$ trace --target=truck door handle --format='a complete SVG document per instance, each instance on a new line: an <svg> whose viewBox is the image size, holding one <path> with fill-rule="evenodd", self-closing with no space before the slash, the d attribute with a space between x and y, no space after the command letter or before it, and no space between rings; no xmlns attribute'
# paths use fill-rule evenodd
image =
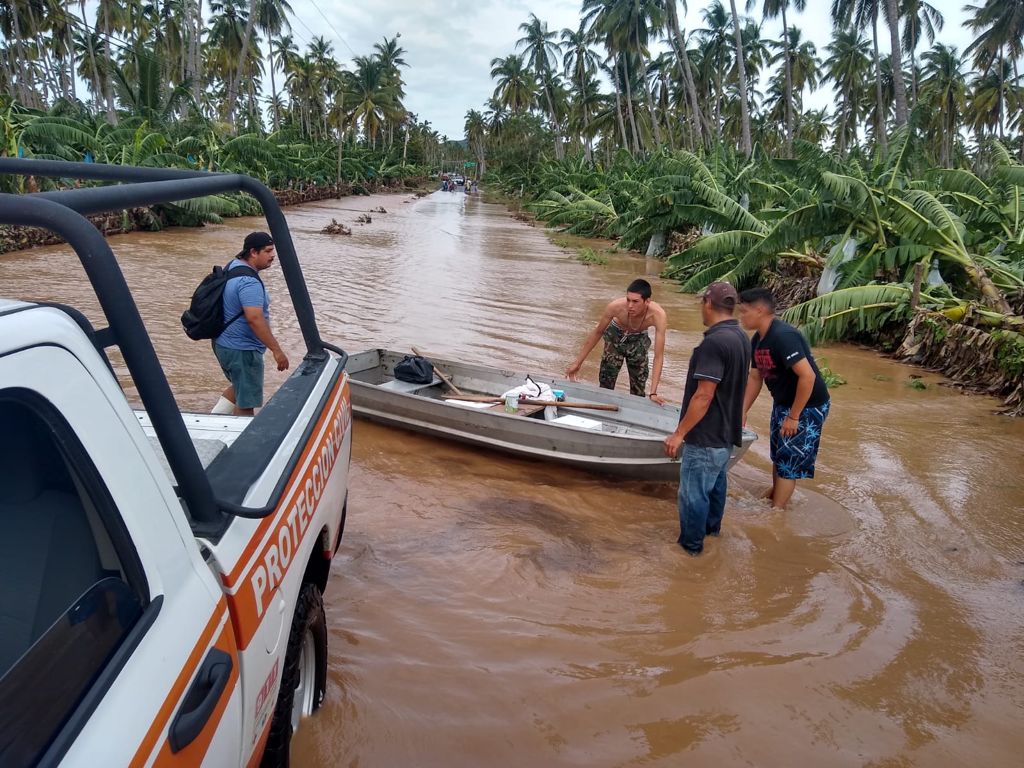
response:
<svg viewBox="0 0 1024 768"><path fill-rule="evenodd" d="M233 666L232 656L216 647L209 651L178 710L171 724L169 734L169 743L172 753L177 753L197 738L213 713L230 677Z"/></svg>

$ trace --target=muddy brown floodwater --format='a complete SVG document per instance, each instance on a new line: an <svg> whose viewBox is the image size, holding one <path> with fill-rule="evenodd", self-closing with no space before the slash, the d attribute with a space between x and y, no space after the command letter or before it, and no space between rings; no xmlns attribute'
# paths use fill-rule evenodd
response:
<svg viewBox="0 0 1024 768"><path fill-rule="evenodd" d="M331 638L328 693L322 711L298 731L295 748L298 766L904 766L1022 766L1024 687L1024 423L993 415L996 400L959 394L924 372L925 390L909 388L910 375L923 373L846 345L817 350L850 383L835 389L815 481L803 484L789 513L770 512L756 500L770 475L764 436L733 475L724 529L698 559L685 558L675 543L678 528L673 487L602 479L562 468L516 460L361 422L356 423L347 532L326 595ZM701 332L697 302L656 278L658 262L614 255L607 266L585 266L497 206L460 194L437 193L415 202L406 196L352 198L287 210L324 337L349 349L418 347L439 355L527 371L558 372L569 362L603 306L639 274L650 277L670 319L663 391L678 402L688 357ZM125 235L112 240L182 408L208 410L223 382L206 344L187 341L176 320L201 274L239 249L243 235L263 222L249 218L197 230ZM83 274L66 249L48 248L0 257L0 295L66 301L100 316ZM275 326L297 358L301 343L277 267L267 277ZM354 228L351 238L318 234L332 216ZM364 226L353 225L358 212L381 204L389 210ZM764 433L768 403L756 404L751 425ZM583 372L596 379L596 351Z"/></svg>

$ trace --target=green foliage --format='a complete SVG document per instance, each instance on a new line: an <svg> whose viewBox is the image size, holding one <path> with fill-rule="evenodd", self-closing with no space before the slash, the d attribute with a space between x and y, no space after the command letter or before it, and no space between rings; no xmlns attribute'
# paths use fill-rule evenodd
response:
<svg viewBox="0 0 1024 768"><path fill-rule="evenodd" d="M847 384L847 380L842 376L833 371L825 358L822 357L817 359L817 365L820 373L827 387L830 389Z"/></svg>
<svg viewBox="0 0 1024 768"><path fill-rule="evenodd" d="M589 247L584 247L579 249L577 255L577 259L584 264L607 265L608 261L607 257L599 254Z"/></svg>
<svg viewBox="0 0 1024 768"><path fill-rule="evenodd" d="M905 285L890 284L861 286L834 291L791 308L783 314L785 320L801 327L811 344L838 339L857 333L881 331L889 322L908 320L910 315L909 303L911 292Z"/></svg>
<svg viewBox="0 0 1024 768"><path fill-rule="evenodd" d="M1024 336L1018 333L1007 331L998 331L994 333L998 341L995 352L996 364L1009 377L1019 379L1024 376Z"/></svg>

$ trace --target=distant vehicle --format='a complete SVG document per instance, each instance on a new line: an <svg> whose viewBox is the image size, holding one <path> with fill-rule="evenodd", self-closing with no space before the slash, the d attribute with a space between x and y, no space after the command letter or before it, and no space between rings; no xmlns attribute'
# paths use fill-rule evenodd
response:
<svg viewBox="0 0 1024 768"><path fill-rule="evenodd" d="M465 181L465 177L461 174L456 174L455 176L455 180L456 184L460 186L464 185Z"/></svg>

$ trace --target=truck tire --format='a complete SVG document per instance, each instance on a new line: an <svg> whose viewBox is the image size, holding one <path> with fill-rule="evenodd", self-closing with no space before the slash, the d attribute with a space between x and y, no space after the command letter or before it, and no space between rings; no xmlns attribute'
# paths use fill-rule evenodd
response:
<svg viewBox="0 0 1024 768"><path fill-rule="evenodd" d="M327 629L322 594L316 585L308 583L303 586L293 615L279 694L261 764L262 768L288 768L290 761L290 747L293 734L301 718L309 716L318 709L323 699L326 687L327 655Z"/></svg>

